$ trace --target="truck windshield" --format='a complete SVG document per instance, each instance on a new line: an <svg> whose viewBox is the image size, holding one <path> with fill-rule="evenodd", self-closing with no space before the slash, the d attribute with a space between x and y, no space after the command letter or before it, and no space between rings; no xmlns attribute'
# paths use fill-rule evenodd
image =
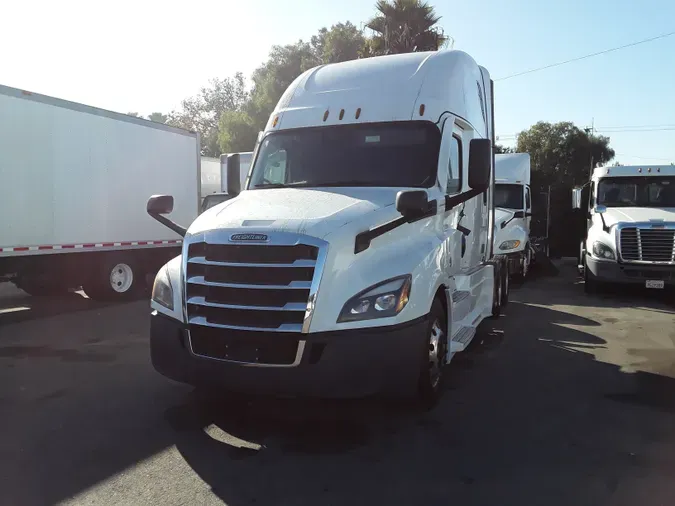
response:
<svg viewBox="0 0 675 506"><path fill-rule="evenodd" d="M640 177L610 177L601 179L598 184L597 203L609 207L675 207L675 177L644 176Z"/></svg>
<svg viewBox="0 0 675 506"><path fill-rule="evenodd" d="M504 208L518 210L522 210L524 206L523 187L515 184L495 184L494 206Z"/></svg>
<svg viewBox="0 0 675 506"><path fill-rule="evenodd" d="M276 132L267 136L261 143L248 188L360 186L405 187L429 188L435 184L440 143L440 133L437 127L429 122L412 122L358 124L298 129Z"/></svg>

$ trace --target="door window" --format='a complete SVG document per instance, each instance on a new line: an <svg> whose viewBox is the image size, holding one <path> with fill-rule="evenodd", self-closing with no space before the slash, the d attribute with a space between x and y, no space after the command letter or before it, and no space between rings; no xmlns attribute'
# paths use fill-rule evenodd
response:
<svg viewBox="0 0 675 506"><path fill-rule="evenodd" d="M446 190L447 195L459 192L461 185L462 150L461 141L458 137L453 135L448 166L448 178Z"/></svg>

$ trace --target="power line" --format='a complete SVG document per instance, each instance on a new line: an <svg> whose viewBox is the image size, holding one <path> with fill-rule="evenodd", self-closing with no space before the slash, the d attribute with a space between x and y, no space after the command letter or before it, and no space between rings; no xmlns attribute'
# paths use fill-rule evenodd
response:
<svg viewBox="0 0 675 506"><path fill-rule="evenodd" d="M627 48L661 39L675 35L675 31L645 39L624 45L593 53L567 60L532 69L506 76L501 78L495 79L495 81L501 81L551 68L578 61Z"/></svg>
<svg viewBox="0 0 675 506"><path fill-rule="evenodd" d="M673 161L673 159L666 158L652 157L648 157L633 155L631 155L623 153L616 153L615 151L615 159L617 155L623 157L632 158L646 160L653 160L664 161L669 162L669 163Z"/></svg>

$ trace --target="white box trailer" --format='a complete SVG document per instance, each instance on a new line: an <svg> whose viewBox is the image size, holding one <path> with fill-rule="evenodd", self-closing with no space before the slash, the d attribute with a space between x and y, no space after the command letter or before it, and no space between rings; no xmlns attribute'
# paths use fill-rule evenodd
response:
<svg viewBox="0 0 675 506"><path fill-rule="evenodd" d="M186 222L190 222L198 215L200 175L200 146L198 134L146 120L0 85L0 258L0 280L13 281L18 287L34 295L56 294L81 286L91 298L120 299L137 294L144 285L146 276L180 252L181 236L158 223L145 213L148 197L157 192L170 193L175 197L175 212Z"/></svg>
<svg viewBox="0 0 675 506"><path fill-rule="evenodd" d="M221 174L222 172L220 159L216 158L201 156L201 197L202 201L208 195L221 192L222 191Z"/></svg>

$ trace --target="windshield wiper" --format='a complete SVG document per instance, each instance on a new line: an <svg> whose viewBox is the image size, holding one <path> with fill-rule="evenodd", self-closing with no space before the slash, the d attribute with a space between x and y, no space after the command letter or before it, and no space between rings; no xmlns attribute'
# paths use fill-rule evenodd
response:
<svg viewBox="0 0 675 506"><path fill-rule="evenodd" d="M261 183L254 185L254 188L285 188L290 187L307 186L307 181L297 181L299 182L283 183Z"/></svg>

